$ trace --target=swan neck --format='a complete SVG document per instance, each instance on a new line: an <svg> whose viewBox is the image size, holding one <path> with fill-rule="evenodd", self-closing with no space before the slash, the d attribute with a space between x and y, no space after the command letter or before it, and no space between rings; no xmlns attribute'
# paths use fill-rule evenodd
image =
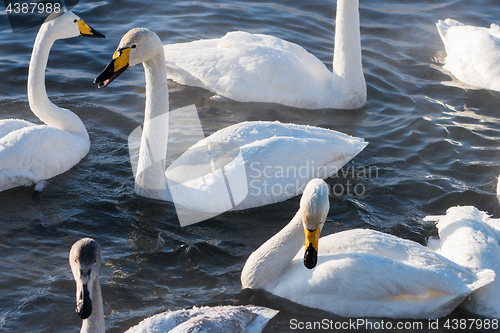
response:
<svg viewBox="0 0 500 333"><path fill-rule="evenodd" d="M103 305L100 282L99 281L99 277L98 275L93 284L92 291L92 312L91 316L87 319L83 320L81 329L80 333L105 333L105 326Z"/></svg>
<svg viewBox="0 0 500 333"><path fill-rule="evenodd" d="M241 280L243 288L268 289L274 283L278 282L288 269L293 259L304 245L305 236L304 235L304 229L302 221L302 210L299 210L291 221L279 232L267 241L260 247L250 255L242 271Z"/></svg>
<svg viewBox="0 0 500 333"><path fill-rule="evenodd" d="M164 63L163 49L161 49L161 55L153 58L143 64L145 70L146 84L146 99L145 118L145 122L151 119L168 114L169 102L167 78L167 74L166 67Z"/></svg>
<svg viewBox="0 0 500 333"><path fill-rule="evenodd" d="M43 112L40 116L38 111L48 108L52 104L48 98L46 93L45 80L45 72L48 60L50 50L55 40L45 24L43 24L38 33L34 44L29 66L28 81L28 87L27 85L29 103L33 113L43 120Z"/></svg>
<svg viewBox="0 0 500 333"><path fill-rule="evenodd" d="M333 71L342 78L357 77L356 75L362 75L361 50L360 34L359 7L359 0L337 0L337 6L334 49Z"/></svg>
<svg viewBox="0 0 500 333"><path fill-rule="evenodd" d="M166 67L164 61L163 48L156 49L157 55L152 57L147 61L143 63L146 80L146 100L144 124L141 140L137 172L136 175L135 190L138 195L159 199L164 197L166 189L165 168L168 135L169 119L169 102Z"/></svg>
<svg viewBox="0 0 500 333"><path fill-rule="evenodd" d="M80 136L87 141L90 141L84 125L78 116L68 110L60 108L52 103L48 98L46 91L45 80L45 72L47 65L50 50L56 39L51 27L45 23L41 27L37 35L34 45L30 61L27 87L29 104L32 111L35 115L47 125L56 127L73 134Z"/></svg>

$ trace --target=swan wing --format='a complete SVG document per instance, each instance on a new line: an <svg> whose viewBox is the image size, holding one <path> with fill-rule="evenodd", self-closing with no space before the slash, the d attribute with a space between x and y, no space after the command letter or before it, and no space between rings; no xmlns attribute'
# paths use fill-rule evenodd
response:
<svg viewBox="0 0 500 333"><path fill-rule="evenodd" d="M216 307L194 307L188 310L169 311L153 316L142 321L142 322L126 331L126 333L140 333L187 332L200 333L209 332L232 333L260 333L268 321L276 315L278 311L263 307L253 306L218 306Z"/></svg>
<svg viewBox="0 0 500 333"><path fill-rule="evenodd" d="M196 160L204 157L199 154L199 148L214 143L233 143L242 155L223 167L233 194L241 192L240 200L235 200L235 210L257 207L286 200L301 193L309 180L320 177L324 179L329 177L338 172L342 166L359 153L367 144L364 140L335 131L316 127L272 122L259 121L257 122L245 122L233 125L223 129L200 141L183 154L179 160L183 162L176 172L174 163L167 171L167 177L175 179L175 173L185 170L181 165L206 165L206 161ZM213 185L213 175L204 176L190 181L190 187L208 192ZM215 207L221 212L227 209L218 208L213 195L211 200L203 200L199 204L209 206L191 209L201 211L209 211ZM241 187L246 187L246 191L242 191Z"/></svg>
<svg viewBox="0 0 500 333"><path fill-rule="evenodd" d="M320 238L317 267L308 271L303 264L303 250L299 251L290 268L277 284L265 289L275 294L304 305L332 312L345 317L361 317L365 316L403 318L438 318L451 312L473 290L492 281L495 275L489 270L474 273L444 258L416 243L370 230L352 230Z"/></svg>
<svg viewBox="0 0 500 333"><path fill-rule="evenodd" d="M446 19L437 23L437 27L444 44L447 55L445 59L446 64L443 68L449 71L459 80L469 85L481 88L500 90L500 32L497 25L493 25L489 28L468 26L454 20Z"/></svg>
<svg viewBox="0 0 500 333"><path fill-rule="evenodd" d="M1 177L0 190L4 190L10 188L18 186L27 185L47 179L64 172L68 170L82 159L88 152L90 147L89 142L79 137L54 127L42 125L28 126L12 132L0 139L0 167Z"/></svg>
<svg viewBox="0 0 500 333"><path fill-rule="evenodd" d="M331 95L336 93L331 89L331 83L334 76L321 61L300 46L269 35L253 34L240 31L226 33L222 38L167 45L164 46L168 77L182 84L201 87L231 99L242 102L272 102L291 106L307 108L317 108L318 102L323 102L325 90Z"/></svg>

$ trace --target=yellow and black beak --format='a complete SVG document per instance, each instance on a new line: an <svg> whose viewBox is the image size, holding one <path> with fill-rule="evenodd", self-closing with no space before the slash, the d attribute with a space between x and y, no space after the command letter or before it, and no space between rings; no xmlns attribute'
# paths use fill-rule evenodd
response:
<svg viewBox="0 0 500 333"><path fill-rule="evenodd" d="M101 38L105 38L105 36L101 33L97 31L92 28L81 19L78 19L77 22L80 33L80 36L91 37Z"/></svg>
<svg viewBox="0 0 500 333"><path fill-rule="evenodd" d="M305 245L304 264L308 269L312 269L316 266L317 262L318 247L319 241L319 236L321 231L320 227L312 231L306 228L304 229L306 238Z"/></svg>
<svg viewBox="0 0 500 333"><path fill-rule="evenodd" d="M122 74L129 66L129 62L131 47L128 47L117 50L113 55L113 59L103 71L95 78L94 83L97 83L99 88L105 87L109 85L112 81Z"/></svg>

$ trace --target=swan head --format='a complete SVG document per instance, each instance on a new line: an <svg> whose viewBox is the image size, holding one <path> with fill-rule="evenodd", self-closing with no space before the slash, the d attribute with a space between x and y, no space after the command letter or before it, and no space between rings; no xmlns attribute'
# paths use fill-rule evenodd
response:
<svg viewBox="0 0 500 333"><path fill-rule="evenodd" d="M94 240L90 238L83 238L76 242L72 247L70 251L69 261L76 284L77 289L76 296L76 303L77 301L76 311L81 319L86 319L92 314L92 290L94 284L99 278L99 270L101 265L102 259L101 249L98 243Z"/></svg>
<svg viewBox="0 0 500 333"><path fill-rule="evenodd" d="M154 58L161 56L162 61L164 61L163 50L160 38L153 32L145 28L134 28L126 33L122 38L118 47L114 53L111 61L108 65L98 76L93 82L97 83L99 88L105 87L124 72L128 68L140 63L145 63Z"/></svg>
<svg viewBox="0 0 500 333"><path fill-rule="evenodd" d="M75 14L70 11L66 11L68 12L53 13L49 15L42 26L42 28L47 29L47 31L52 33L55 37L55 39L62 39L75 37L79 36L90 37L105 38L105 36L92 28L79 17Z"/></svg>
<svg viewBox="0 0 500 333"><path fill-rule="evenodd" d="M300 207L306 240L305 244L304 265L309 269L316 267L319 240L319 236L327 216L329 209L329 190L327 184L321 179L317 178L309 181L302 195L300 202Z"/></svg>

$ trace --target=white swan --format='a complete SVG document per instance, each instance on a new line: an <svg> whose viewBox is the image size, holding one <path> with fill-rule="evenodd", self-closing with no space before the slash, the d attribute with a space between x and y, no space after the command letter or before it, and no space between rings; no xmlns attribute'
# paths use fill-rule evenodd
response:
<svg viewBox="0 0 500 333"><path fill-rule="evenodd" d="M34 45L29 67L27 90L30 108L33 112L46 125L37 125L24 120L16 119L0 120L0 192L14 187L38 183L37 189L42 190L44 181L68 170L76 164L88 153L90 146L89 136L82 121L71 111L56 106L48 99L45 88L45 71L50 50L55 40L79 36L100 37L105 37L91 28L72 12L67 12L58 17L49 16L39 30Z"/></svg>
<svg viewBox="0 0 500 333"><path fill-rule="evenodd" d="M305 185L311 179L319 176L325 178L334 174L346 163L361 151L368 144L363 140L334 131L315 127L275 122L245 122L227 127L200 141L188 150L165 171L165 161L169 123L168 111L169 107L166 69L164 65L162 44L157 35L147 29L137 28L128 32L123 38L109 65L95 80L99 87L105 87L129 67L142 62L144 66L146 77L146 102L144 126L140 148L136 181L136 193L143 196L180 203L191 210L205 212L223 212L229 209L242 209L260 206L282 201L301 193ZM219 162L213 156L236 156L232 162L224 166L217 166ZM227 204L227 179L236 205ZM179 186L170 186L168 191L167 181L179 184L185 182L187 191L178 190ZM204 154L205 147L209 147L210 154ZM171 192L176 195L176 200L172 200Z"/></svg>
<svg viewBox="0 0 500 333"><path fill-rule="evenodd" d="M230 333L239 332L254 333L261 332L268 321L280 311L258 306L219 306L195 308L189 310L169 311L148 318L126 331L128 333L199 332L199 333L210 332ZM83 320L80 333L105 333L105 326L103 304L99 279L99 272L102 260L101 248L97 242L90 238L82 238L71 247L69 261L76 284L76 298L77 304L76 311Z"/></svg>
<svg viewBox="0 0 500 333"><path fill-rule="evenodd" d="M465 299L470 292L494 280L494 273L489 270L474 272L460 266L417 243L372 230L356 229L345 231L319 238L319 234L329 211L328 187L322 179L314 179L309 182L300 200L300 208L289 224L250 255L242 271L241 280L243 288L262 289L301 304L347 317L431 318L438 318L448 314ZM306 235L306 251L304 252L304 231ZM317 266L313 269L307 269L315 266L317 251Z"/></svg>
<svg viewBox="0 0 500 333"><path fill-rule="evenodd" d="M317 58L300 46L269 35L254 34L238 31L228 33L222 38L174 44L164 46L168 76L178 83L205 88L227 98L242 102L264 102L277 103L299 108L312 109L334 108L339 109L352 109L362 107L366 101L366 86L362 68L358 0L337 0L337 7L333 67L333 73Z"/></svg>
<svg viewBox="0 0 500 333"><path fill-rule="evenodd" d="M459 81L475 87L500 91L500 27L492 23L490 28L470 26L451 19L447 19L444 21L439 20L437 24L437 28L445 47L447 54L443 68L452 73Z"/></svg>
<svg viewBox="0 0 500 333"><path fill-rule="evenodd" d="M485 213L472 206L457 207L450 207L444 216L428 216L424 220L433 221L438 221L437 226L439 233L439 240L430 241L430 246L436 248L436 252L460 265L473 269L492 269L500 277L500 220L491 218ZM491 318L500 318L500 279L496 278L493 282L474 292L463 302L461 306L472 313Z"/></svg>

